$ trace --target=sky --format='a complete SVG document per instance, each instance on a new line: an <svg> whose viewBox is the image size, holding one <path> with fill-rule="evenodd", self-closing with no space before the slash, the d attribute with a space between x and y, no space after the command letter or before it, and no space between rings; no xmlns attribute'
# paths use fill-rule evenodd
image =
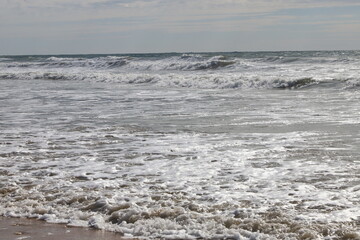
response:
<svg viewBox="0 0 360 240"><path fill-rule="evenodd" d="M0 0L0 55L43 54L72 54L182 52L260 51L303 50L360 50L360 0L195 0Z"/></svg>

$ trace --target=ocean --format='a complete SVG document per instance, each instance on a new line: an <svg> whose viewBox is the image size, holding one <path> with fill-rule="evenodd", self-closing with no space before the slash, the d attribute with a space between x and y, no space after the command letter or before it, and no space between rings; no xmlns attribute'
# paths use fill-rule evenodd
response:
<svg viewBox="0 0 360 240"><path fill-rule="evenodd" d="M127 237L173 239L359 239L360 230L360 51L312 51L308 52L258 52L137 54L0 56L0 216L36 218L50 222L119 232Z"/></svg>

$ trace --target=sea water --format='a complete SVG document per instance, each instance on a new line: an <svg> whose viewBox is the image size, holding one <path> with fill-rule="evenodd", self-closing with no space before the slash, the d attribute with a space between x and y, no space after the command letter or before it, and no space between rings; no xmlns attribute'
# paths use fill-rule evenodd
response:
<svg viewBox="0 0 360 240"><path fill-rule="evenodd" d="M129 237L143 238L190 239L313 239L358 238L360 226L360 51L333 51L320 52L187 53L107 55L31 56L2 56L0 62L0 214L6 216L35 218L71 226L82 226L120 232Z"/></svg>

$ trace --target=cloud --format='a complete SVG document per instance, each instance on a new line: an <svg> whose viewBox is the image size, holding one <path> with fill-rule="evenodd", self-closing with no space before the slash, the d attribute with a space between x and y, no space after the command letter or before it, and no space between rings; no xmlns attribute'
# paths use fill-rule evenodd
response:
<svg viewBox="0 0 360 240"><path fill-rule="evenodd" d="M298 8L311 8L324 7L347 6L360 6L359 1L345 0L291 0L195 0L141 0L79 0L75 1L71 0L30 0L6 0L6 3L1 5L4 13L4 9L15 8L25 11L41 11L45 9L63 10L72 12L83 11L87 12L100 11L109 12L112 16L116 11L119 14L124 14L128 11L133 14L139 15L152 14L157 13L161 15L190 16L195 15L211 14L220 15L249 13L267 13L283 9Z"/></svg>
<svg viewBox="0 0 360 240"><path fill-rule="evenodd" d="M221 34L226 33L233 34L235 42L247 34L261 36L262 31L264 40L271 34L288 33L298 31L302 33L298 36L308 36L313 33L322 34L329 34L358 32L360 19L360 1L356 0L75 0L0 0L0 29L2 33L0 39L40 38L47 39L72 39L96 36L100 40L102 35L115 36L135 35L143 32L160 33L171 36L178 34L186 36L199 32L211 34Z"/></svg>

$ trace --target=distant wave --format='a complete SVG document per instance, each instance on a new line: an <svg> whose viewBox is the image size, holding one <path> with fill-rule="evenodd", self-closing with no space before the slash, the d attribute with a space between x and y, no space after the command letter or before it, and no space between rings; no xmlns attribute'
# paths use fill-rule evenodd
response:
<svg viewBox="0 0 360 240"><path fill-rule="evenodd" d="M130 66L136 69L141 70L181 70L186 71L207 70L216 69L226 67L236 63L235 61L225 59L223 56L216 56L209 58L205 58L198 56L191 56L183 55L180 57L173 57L165 59L154 61L144 61L132 62Z"/></svg>
<svg viewBox="0 0 360 240"><path fill-rule="evenodd" d="M295 89L302 88L314 85L319 84L319 82L311 78L301 78L299 79L292 80L290 81L286 81L280 80L273 82L275 83L274 88L285 89Z"/></svg>
<svg viewBox="0 0 360 240"><path fill-rule="evenodd" d="M311 87L329 87L341 89L351 89L360 87L360 78L340 79L333 79L319 80L309 77L290 78L268 77L252 77L239 74L175 74L177 73L165 74L135 73L119 73L97 72L78 73L72 72L22 72L20 73L0 73L0 79L6 79L19 80L23 79L32 80L65 80L63 81L74 80L128 84L154 84L160 86L165 86L187 88L218 89L303 89Z"/></svg>
<svg viewBox="0 0 360 240"><path fill-rule="evenodd" d="M104 57L91 59L81 58L66 58L54 57L50 57L46 59L41 61L16 62L11 62L4 66L8 68L36 68L69 68L73 67L78 68L80 67L85 68L106 69L120 67L128 63L128 59L125 57Z"/></svg>
<svg viewBox="0 0 360 240"><path fill-rule="evenodd" d="M203 53L195 54L191 53L181 54L176 53L160 54L97 55L57 56L15 56L0 58L0 79L34 79L57 80L79 80L103 82L111 82L127 84L154 84L167 86L197 88L232 88L245 89L258 88L281 89L302 89L310 87L333 87L341 89L355 89L359 87L360 58L360 52L265 52L243 53Z"/></svg>
<svg viewBox="0 0 360 240"><path fill-rule="evenodd" d="M0 62L3 61L9 61L13 59L9 58L1 58L0 56Z"/></svg>
<svg viewBox="0 0 360 240"><path fill-rule="evenodd" d="M356 63L360 64L360 59L351 57L340 57L342 58L336 57L299 57L289 56L291 57L283 56L268 56L270 57L256 59L256 62L270 63L273 64L337 64Z"/></svg>
<svg viewBox="0 0 360 240"><path fill-rule="evenodd" d="M327 67L337 65L360 66L360 57L356 55L346 56L321 55L309 56L304 54L304 56L293 53L289 55L280 52L276 54L274 53L263 54L259 56L255 53L251 55L237 55L225 54L221 55L207 54L192 54L158 55L114 56L74 56L70 57L66 56L26 57L16 59L4 58L0 58L0 68L4 69L9 68L22 68L26 69L55 68L80 68L96 70L103 70L140 71L211 71L226 70L241 71L245 69L259 70L282 67L286 68L290 66L323 67Z"/></svg>
<svg viewBox="0 0 360 240"><path fill-rule="evenodd" d="M264 59L261 59L265 62L269 62L284 63L288 63L299 62L303 61L303 58L291 57L274 56L270 57L268 57Z"/></svg>
<svg viewBox="0 0 360 240"><path fill-rule="evenodd" d="M136 59L129 57L110 56L94 58L78 58L54 57L49 57L41 61L28 61L10 62L2 66L6 68L81 68L104 69L113 69L120 68L125 66L129 69L138 70L151 70L155 71L164 70L180 70L185 71L208 70L212 70L226 67L235 64L236 60L227 59L223 56L215 56L208 58L203 57L199 55L193 55L185 54L181 56L175 56L163 59L141 59L143 58Z"/></svg>

